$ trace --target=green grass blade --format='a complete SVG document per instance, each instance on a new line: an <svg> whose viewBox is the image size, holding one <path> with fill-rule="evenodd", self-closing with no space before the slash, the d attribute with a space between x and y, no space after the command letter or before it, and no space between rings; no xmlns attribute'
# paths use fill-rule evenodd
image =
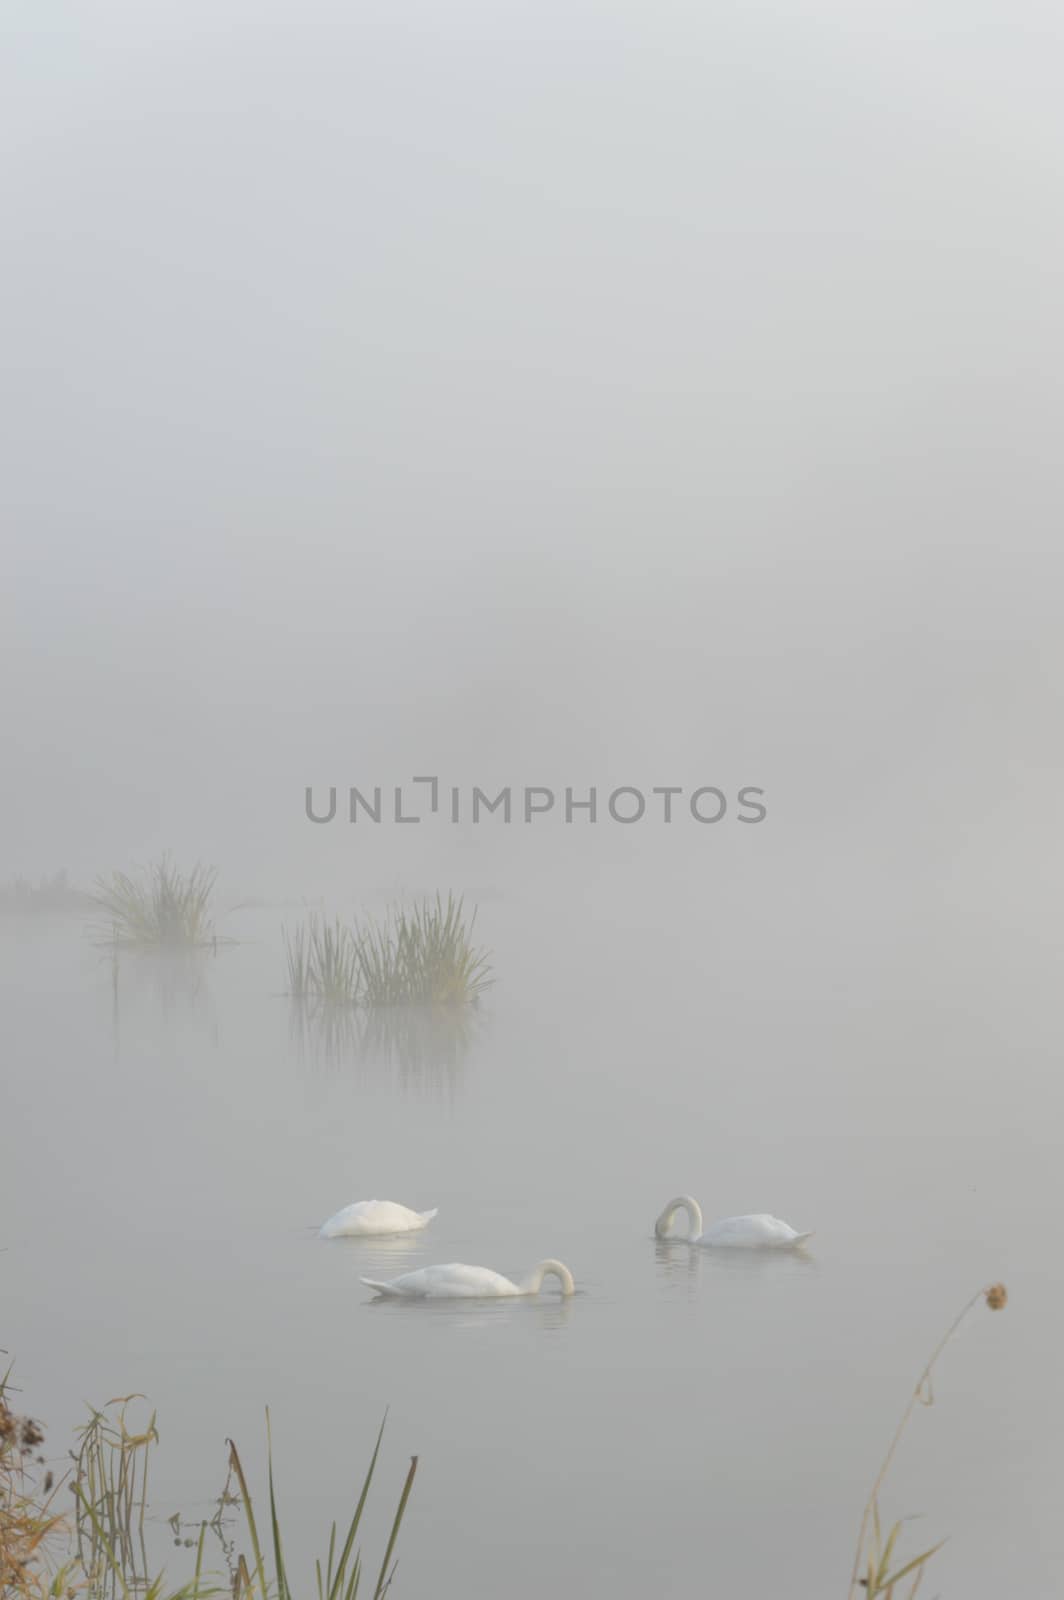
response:
<svg viewBox="0 0 1064 1600"><path fill-rule="evenodd" d="M378 1458L387 1418L387 1410L380 1427L376 1442L362 1488L345 1540L333 1585L329 1592L329 1600L337 1600L356 1537Z"/></svg>
<svg viewBox="0 0 1064 1600"><path fill-rule="evenodd" d="M240 1490L244 1513L252 1546L259 1586L260 1600L267 1600L268 1591L266 1573L250 1494L237 1449L234 1440L228 1440L230 1452L230 1466L235 1474ZM250 1593L250 1579L244 1562L244 1575Z"/></svg>
<svg viewBox="0 0 1064 1600"><path fill-rule="evenodd" d="M895 1585L903 1578L918 1568L922 1568L931 1558L935 1554L942 1549L947 1540L943 1539L938 1543L910 1561L891 1575L887 1582L886 1587L891 1587Z"/></svg>
<svg viewBox="0 0 1064 1600"><path fill-rule="evenodd" d="M379 1600L391 1580L387 1575L389 1566L412 1487L418 1464L418 1458L415 1454L412 1459L396 1513L374 1595L374 1600Z"/></svg>

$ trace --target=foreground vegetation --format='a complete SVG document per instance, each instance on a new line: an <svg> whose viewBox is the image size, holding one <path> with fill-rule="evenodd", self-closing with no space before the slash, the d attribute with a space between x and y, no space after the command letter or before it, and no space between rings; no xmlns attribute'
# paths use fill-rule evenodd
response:
<svg viewBox="0 0 1064 1600"><path fill-rule="evenodd" d="M981 1302L994 1311L1004 1309L1008 1298L1004 1284L997 1283L977 1292L963 1307L935 1348L921 1373L882 1462L864 1507L849 1588L849 1600L858 1596L879 1597L883 1600L901 1600L900 1585L908 1579L907 1600L915 1596L923 1578L927 1564L942 1546L944 1539L914 1557L903 1557L899 1549L902 1524L896 1521L884 1535L880 1512L880 1498L899 1445L918 1406L933 1404L931 1381L937 1362L968 1315Z"/></svg>
<svg viewBox="0 0 1064 1600"><path fill-rule="evenodd" d="M95 1600L128 1600L135 1594L147 1600L203 1600L226 1591L236 1600L294 1600L286 1565L270 1443L267 1450L269 1559L266 1554L241 1458L233 1441L228 1442L228 1475L213 1517L195 1525L195 1536L182 1539L180 1518L169 1519L176 1544L195 1550L193 1575L177 1588L169 1588L163 1571L153 1571L145 1535L150 1457L159 1439L154 1412L141 1432L133 1432L128 1424L129 1406L141 1396L125 1396L94 1412L79 1431L70 1471L57 1481L41 1453L44 1432L34 1420L16 1415L8 1373L0 1381L0 1595L11 1600L73 1600L84 1594ZM315 1563L316 1600L357 1600L360 1593L382 1600L395 1576L397 1542L419 1460L413 1456L395 1510L387 1543L372 1590L364 1586L364 1558L357 1544L360 1524L376 1469L384 1432L383 1421L352 1513L342 1533L333 1522L324 1557ZM57 1515L57 1494L67 1482L75 1500L73 1518ZM209 1570L208 1535L216 1542L226 1568L224 1575ZM248 1549L240 1551L228 1525L235 1519Z"/></svg>
<svg viewBox="0 0 1064 1600"><path fill-rule="evenodd" d="M43 1432L36 1422L15 1412L8 1372L0 1380L0 1595L9 1600L76 1600L82 1593L94 1600L202 1600L226 1591L236 1600L294 1600L284 1556L267 1412L268 1560L237 1445L228 1440L228 1475L212 1517L191 1525L194 1537L180 1537L185 1526L177 1515L168 1521L176 1544L195 1551L193 1576L178 1588L168 1589L164 1573L153 1571L145 1538L150 1456L159 1439L154 1412L140 1431L133 1431L127 1422L129 1406L143 1397L129 1395L93 1412L80 1430L68 1473L57 1481L42 1453ZM1005 1285L995 1284L974 1294L952 1323L921 1372L873 1484L864 1509L848 1591L849 1600L912 1600L941 1541L913 1557L901 1552L901 1521L885 1532L880 1518L880 1499L898 1447L918 1406L932 1404L931 1381L936 1364L963 1322L980 1302L996 1312L1007 1304ZM358 1600L366 1569L356 1542L385 1432L382 1422L358 1497L342 1538L333 1522L324 1558L315 1562L316 1600ZM406 1474L372 1592L372 1600L383 1600L395 1576L397 1542L418 1466L415 1455ZM56 1496L67 1480L75 1498L73 1521L56 1513ZM208 1569L207 1538L216 1539L226 1570L222 1577ZM236 1520L248 1549L240 1551L229 1527Z"/></svg>
<svg viewBox="0 0 1064 1600"><path fill-rule="evenodd" d="M445 903L441 896L392 910L381 919L347 924L317 916L284 935L290 996L298 1000L310 1000L329 1006L404 1007L424 1006L445 1007L475 1004L492 982L489 953L473 944L476 911L467 917L463 900L449 893Z"/></svg>

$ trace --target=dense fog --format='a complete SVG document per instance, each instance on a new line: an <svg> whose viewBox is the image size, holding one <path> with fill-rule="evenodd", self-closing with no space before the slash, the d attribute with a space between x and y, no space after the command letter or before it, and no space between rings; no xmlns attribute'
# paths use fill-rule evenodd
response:
<svg viewBox="0 0 1064 1600"><path fill-rule="evenodd" d="M12 4L6 29L5 388L4 851L8 871L94 873L165 848L217 862L236 893L321 892L345 872L482 881L665 860L723 871L741 849L777 873L850 871L851 853L878 872L1042 874L1060 777L1046 750L1059 678L1060 119L1054 84L1062 33L1056 8L909 4L857 14L849 6L392 6L84 4L60 17ZM487 826L313 832L303 817L306 785L394 785L420 773L463 787L763 786L770 815L749 840L729 824L665 841L664 829L535 825L535 839Z"/></svg>

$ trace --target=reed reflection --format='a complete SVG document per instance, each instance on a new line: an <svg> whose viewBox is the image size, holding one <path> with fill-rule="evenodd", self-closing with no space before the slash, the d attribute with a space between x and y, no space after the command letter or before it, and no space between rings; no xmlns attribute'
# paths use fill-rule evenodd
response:
<svg viewBox="0 0 1064 1600"><path fill-rule="evenodd" d="M369 1009L346 1005L338 1006L313 1000L293 999L289 1007L289 1031L298 1057L333 1068L360 1067L394 1073L402 1090L414 1093L453 1097L483 1028L483 1013L468 1007L389 1007Z"/></svg>

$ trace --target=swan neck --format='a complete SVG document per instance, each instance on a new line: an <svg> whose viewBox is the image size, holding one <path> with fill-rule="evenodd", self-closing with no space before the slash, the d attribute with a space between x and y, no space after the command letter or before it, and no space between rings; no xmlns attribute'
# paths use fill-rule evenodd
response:
<svg viewBox="0 0 1064 1600"><path fill-rule="evenodd" d="M553 1276L559 1280L562 1295L567 1296L573 1294L575 1286L571 1272L563 1263L554 1259L547 1259L537 1264L523 1281L521 1287L523 1292L529 1294L538 1294L546 1277Z"/></svg>
<svg viewBox="0 0 1064 1600"><path fill-rule="evenodd" d="M656 1235L661 1238L668 1237L673 1217L679 1211L684 1211L689 1219L689 1237L694 1238L703 1233L703 1216L697 1201L686 1195L677 1197L670 1201L661 1214L655 1226Z"/></svg>

